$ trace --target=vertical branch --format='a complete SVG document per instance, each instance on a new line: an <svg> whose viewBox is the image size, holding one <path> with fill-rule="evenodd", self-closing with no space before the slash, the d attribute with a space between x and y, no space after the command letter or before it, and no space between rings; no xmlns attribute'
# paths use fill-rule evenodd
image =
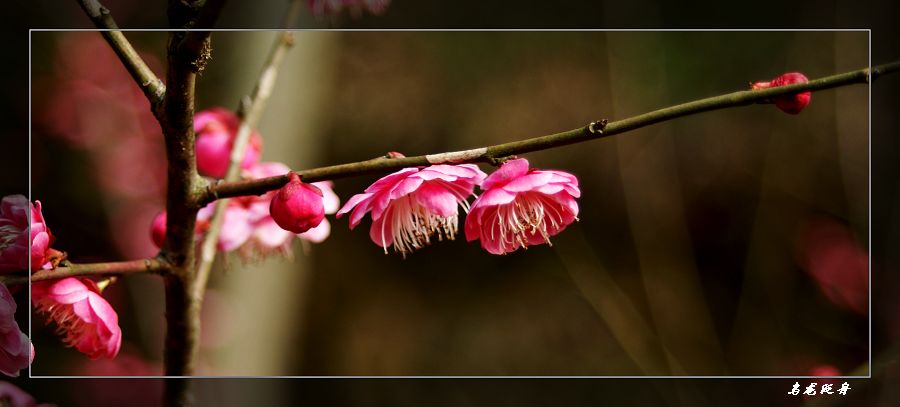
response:
<svg viewBox="0 0 900 407"><path fill-rule="evenodd" d="M164 98L160 120L164 134L168 161L167 216L167 235L162 254L167 257L171 265L171 273L165 276L166 310L167 328L164 353L165 372L166 376L189 376L193 374L199 346L200 324L200 302L192 295L197 279L193 269L195 240L194 233L199 200L206 182L197 174L193 122L196 77L204 68L210 57L210 33L206 31L170 32L167 50L168 65L166 78L167 90ZM201 1L170 0L168 12L171 26L175 28L209 28L223 5L221 0ZM165 383L165 404L172 406L192 406L193 400L187 379L167 379Z"/></svg>
<svg viewBox="0 0 900 407"><path fill-rule="evenodd" d="M194 92L196 73L190 58L185 58L179 47L185 32L170 33L168 52L167 91L164 100L161 119L163 127L168 160L167 219L167 234L163 255L168 257L172 268L171 273L165 276L166 312L167 329L164 354L165 374L172 376L187 376L193 373L199 338L199 305L190 295L194 279L191 266L194 258L194 232L197 209L194 191L202 184L195 166L193 119ZM189 383L182 379L167 379L165 390L166 405L184 406L193 404L187 387Z"/></svg>

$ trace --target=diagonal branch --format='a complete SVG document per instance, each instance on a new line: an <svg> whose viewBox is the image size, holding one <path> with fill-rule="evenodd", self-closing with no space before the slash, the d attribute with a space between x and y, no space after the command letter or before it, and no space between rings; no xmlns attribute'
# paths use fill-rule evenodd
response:
<svg viewBox="0 0 900 407"><path fill-rule="evenodd" d="M393 158L386 156L364 161L297 171L305 182L310 182L369 174L378 174L409 167L448 163L496 163L500 158L588 141L623 133L661 122L704 112L765 102L773 97L807 91L817 91L854 84L868 83L884 74L900 71L900 60L890 63L858 70L812 80L807 83L757 90L745 90L693 101L661 109L624 119L606 123L606 121L594 122L584 127L549 135L467 150L409 157ZM288 174L260 179L210 184L200 202L205 203L222 198L262 194L279 188L288 182Z"/></svg>
<svg viewBox="0 0 900 407"><path fill-rule="evenodd" d="M104 29L101 33L150 102L151 110L156 114L165 94L165 86L147 65L118 28L108 9L96 0L78 0L81 7L97 28Z"/></svg>

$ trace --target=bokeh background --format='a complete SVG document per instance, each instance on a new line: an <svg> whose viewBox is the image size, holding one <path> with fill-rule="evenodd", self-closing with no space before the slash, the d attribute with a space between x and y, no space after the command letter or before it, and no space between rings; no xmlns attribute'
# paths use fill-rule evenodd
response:
<svg viewBox="0 0 900 407"><path fill-rule="evenodd" d="M824 364L848 375L865 368L869 349L867 313L859 308L859 265L868 254L867 101L864 86L816 93L809 109L793 118L768 105L702 114L605 140L528 155L534 166L577 173L584 189L581 220L547 246L497 259L462 241L431 247L406 259L383 255L361 229L350 233L339 219L329 240L319 246L295 247L295 259L246 265L236 258L222 258L207 309L204 367L209 374L383 375L480 374L492 375L727 374L806 374ZM866 65L867 33L301 33L261 129L266 143L264 157L300 168L369 158L392 149L414 154L471 147L570 129L599 118L617 119L679 102L745 88L747 82L798 69L812 78ZM57 114L34 115L34 164L34 198L41 199L60 246L81 261L128 258L149 249L145 218L161 207L152 141L160 136L151 123L106 120L82 123L117 140L132 139L137 148L107 142L91 147L66 137ZM380 405L471 404L480 399L503 402L599 402L618 397L607 392L619 385L651 390L619 398L637 405L702 405L716 399L756 406L762 399L792 406L804 400L782 397L790 384L778 380L762 394L720 382L565 381L533 387L534 381L335 382L275 381L226 382L198 381L198 397L214 405L251 400L278 404L300 393L333 404ZM162 313L158 280L127 278L108 291L122 317L127 346L116 363L104 366L60 346L49 330L35 323L36 374L141 374L159 371ZM34 107L54 101L53 83L72 81L78 54L91 58L83 72L108 92L113 77L125 75L101 46L88 48L97 34L44 34L32 36ZM200 82L200 107L232 106L251 89L273 33L215 35L214 60ZM29 383L39 399L100 405L133 386L151 403L159 381L54 381ZM897 311L891 298L890 256L872 258L877 280L874 309L875 353L890 359L889 344L896 340ZM876 189L873 250L890 253L890 201L877 200L892 189ZM850 291L830 290L821 283L833 263L854 271ZM163 34L128 34L147 55L162 59ZM867 382L858 382L862 390L846 405L890 404L897 394L866 392ZM162 15L119 7L124 21L143 26L160 20ZM335 188L344 200L373 181L374 177L340 181ZM112 118L127 89L105 104L83 103ZM43 13L54 24L77 20L77 8L71 13ZM388 25L409 20L409 8L383 16ZM893 150L875 143L875 172L891 167L876 158ZM378 24L374 16L337 23L360 28ZM125 182L129 166L151 175L137 183ZM115 157L116 149L135 154L118 165L102 161ZM52 386L73 388L69 401ZM897 80L887 76L877 82L888 87ZM90 402L83 388L96 385ZM809 14L835 12L822 6ZM309 19L316 27L335 24ZM50 201L67 203L51 210Z"/></svg>

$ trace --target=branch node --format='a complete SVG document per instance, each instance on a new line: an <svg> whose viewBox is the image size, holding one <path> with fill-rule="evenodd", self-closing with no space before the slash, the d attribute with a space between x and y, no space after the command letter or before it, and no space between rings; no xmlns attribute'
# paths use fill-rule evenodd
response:
<svg viewBox="0 0 900 407"><path fill-rule="evenodd" d="M518 157L514 155L509 155L511 156L499 157L489 156L486 158L488 163L494 166L498 167L510 160L518 158Z"/></svg>
<svg viewBox="0 0 900 407"><path fill-rule="evenodd" d="M608 123L608 119L603 119L598 121L594 121L588 124L587 130L590 134L601 135L603 134L603 131Z"/></svg>
<svg viewBox="0 0 900 407"><path fill-rule="evenodd" d="M207 36L202 42L196 56L190 63L192 69L196 74L201 74L210 60L211 60L212 50L210 38Z"/></svg>

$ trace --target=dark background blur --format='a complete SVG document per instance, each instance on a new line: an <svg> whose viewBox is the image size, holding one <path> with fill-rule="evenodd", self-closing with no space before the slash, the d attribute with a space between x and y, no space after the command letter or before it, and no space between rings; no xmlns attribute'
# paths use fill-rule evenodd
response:
<svg viewBox="0 0 900 407"><path fill-rule="evenodd" d="M897 79L887 75L872 88L872 243L868 243L866 91L862 86L816 93L810 108L794 118L765 105L702 114L597 142L527 155L533 166L571 171L582 181L581 220L555 239L554 244L503 257L490 256L461 241L430 247L404 260L382 254L362 230L347 232L345 220L336 220L329 240L306 251L298 245L294 262L276 260L244 267L238 259L223 260L210 307L225 314L204 354L208 374L373 375L617 375L667 374L802 375L822 364L846 374L865 373L868 350L867 316L819 287L810 258L822 253L814 235L837 236L844 258L872 250L875 358L884 357L897 337L897 307L885 294L897 289L890 248L897 238L893 220L892 141ZM296 168L358 160L402 148L407 155L465 148L566 130L602 117L622 118L667 105L734 90L792 69L817 77L866 65L867 33L596 33L301 33L272 108L263 119L264 159L283 161ZM282 403L294 387L329 404L402 405L545 401L572 403L629 400L634 391L645 390L633 405L797 403L802 400L783 396L790 387L786 380L761 382L605 381L435 382L336 381L312 390L295 381L203 382L199 394L213 406L247 398ZM133 257L142 248L121 242L146 236L146 228L122 231L121 203L134 190L102 184L88 150L60 137L50 114L34 114L34 198L42 200L58 246L82 261ZM629 13L612 5L571 4L552 7L535 2L517 8L460 12L465 7L431 5L431 19L411 19L419 5L395 1L385 16L303 24L344 27L495 26L618 26ZM200 107L231 106L252 87L272 33L216 34L214 60L199 84ZM122 282L109 291L121 318L131 374L159 367L161 303L158 282L148 278ZM100 37L95 34L33 35L34 109L52 99L53 81L60 81L59 50L69 37ZM35 323L35 374L84 374L82 356L58 345L48 331ZM824 21L866 28L860 9L826 4L800 14L764 14L779 21ZM897 396L878 390L895 372L880 367L874 380L855 380L850 404L894 405ZM277 5L242 10L236 3L226 8L221 27L270 26L278 17ZM122 27L146 27L161 23L164 9L140 10L108 3ZM53 13L30 10L38 26L85 26L76 5L63 3ZM43 379L24 383L39 399L67 404L65 396ZM148 54L162 58L162 34L128 34ZM648 7L653 27L688 24L665 7ZM900 53L889 49L876 29L872 42L874 64L896 59ZM375 179L338 181L336 191L345 200ZM24 182L4 178L4 194L23 191ZM545 20L515 19L543 11L548 6ZM11 123L25 123L27 104ZM135 199L152 209L153 197ZM115 381L137 387L154 384Z"/></svg>

